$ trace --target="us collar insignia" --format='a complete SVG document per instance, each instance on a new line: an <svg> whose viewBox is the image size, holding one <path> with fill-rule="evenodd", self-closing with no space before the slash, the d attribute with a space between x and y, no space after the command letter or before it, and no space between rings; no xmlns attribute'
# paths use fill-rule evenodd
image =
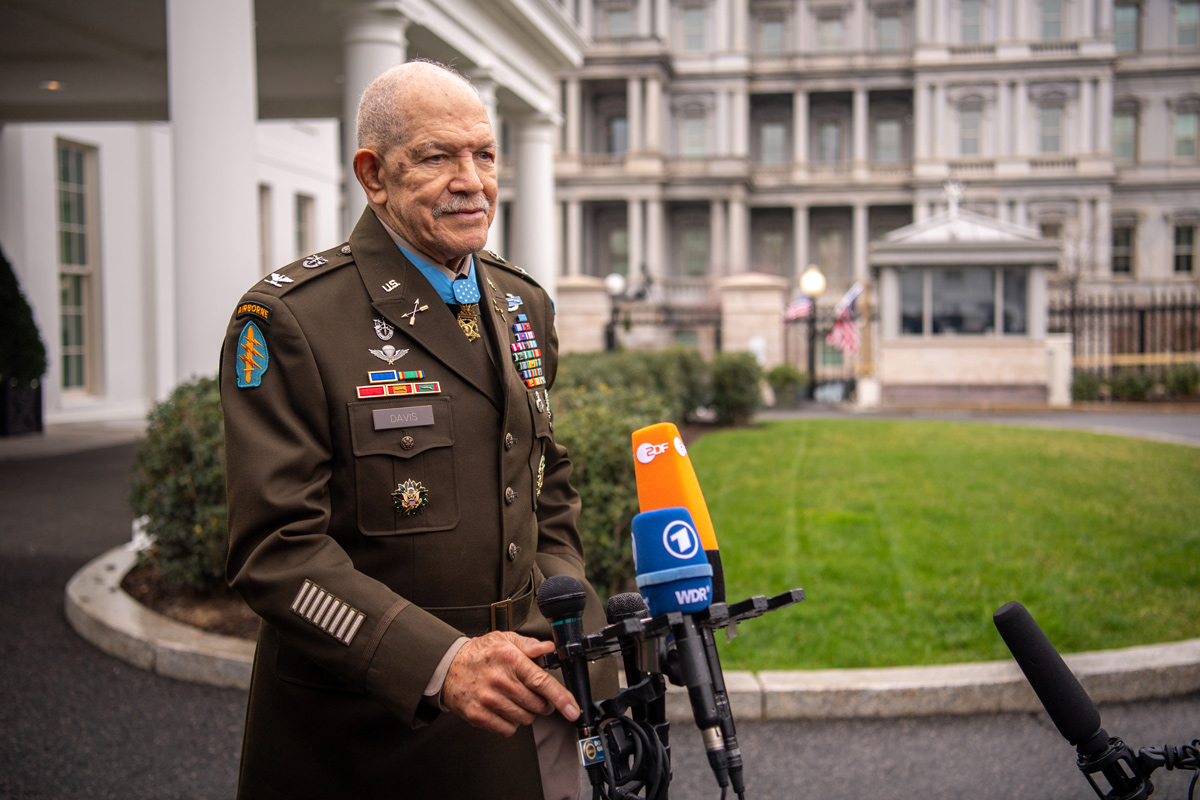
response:
<svg viewBox="0 0 1200 800"><path fill-rule="evenodd" d="M242 331L238 341L237 359L239 364L237 371L237 385L241 388L258 387L261 383L262 377L268 367L269 357L267 346L260 330L253 321L248 321Z"/></svg>
<svg viewBox="0 0 1200 800"><path fill-rule="evenodd" d="M396 490L391 493L396 510L403 516L410 517L418 515L428 503L428 490L418 481L410 479L398 485Z"/></svg>
<svg viewBox="0 0 1200 800"><path fill-rule="evenodd" d="M380 349L369 349L370 353L381 360L385 361L390 365L400 358L407 354L410 350L406 349L399 350L390 344L384 346Z"/></svg>
<svg viewBox="0 0 1200 800"><path fill-rule="evenodd" d="M393 327L385 320L377 317L374 321L374 326L375 332L380 340L387 341L391 339L395 332Z"/></svg>
<svg viewBox="0 0 1200 800"><path fill-rule="evenodd" d="M510 347L515 364L520 376L528 388L533 388L546 384L541 350L525 314L517 314L517 321L512 326L515 340Z"/></svg>
<svg viewBox="0 0 1200 800"><path fill-rule="evenodd" d="M283 288L284 284L293 283L294 279L276 272L274 272L263 281L278 288Z"/></svg>

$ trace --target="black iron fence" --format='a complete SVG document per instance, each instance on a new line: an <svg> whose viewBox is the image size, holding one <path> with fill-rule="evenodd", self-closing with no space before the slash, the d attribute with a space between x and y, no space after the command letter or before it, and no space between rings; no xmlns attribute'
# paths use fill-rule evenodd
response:
<svg viewBox="0 0 1200 800"><path fill-rule="evenodd" d="M1069 333L1073 335L1074 368L1105 377L1122 368L1167 368L1179 364L1200 364L1200 295L1193 292L1180 292L1153 297L1109 296L1066 297L1050 302L1048 324L1050 333Z"/></svg>

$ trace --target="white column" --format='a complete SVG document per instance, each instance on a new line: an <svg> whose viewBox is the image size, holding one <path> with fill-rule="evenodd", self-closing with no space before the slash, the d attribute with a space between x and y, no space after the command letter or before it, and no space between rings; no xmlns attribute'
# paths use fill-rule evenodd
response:
<svg viewBox="0 0 1200 800"><path fill-rule="evenodd" d="M495 136L498 138L500 134L501 121L498 113L497 90L497 83L490 69L483 67L472 70L469 74L469 78L481 97Z"/></svg>
<svg viewBox="0 0 1200 800"><path fill-rule="evenodd" d="M637 0L635 34L638 38L642 38L651 35L653 22L651 16L651 4L654 0Z"/></svg>
<svg viewBox="0 0 1200 800"><path fill-rule="evenodd" d="M555 296L558 267L555 261L558 253L557 230L546 223L554 218L554 147L555 123L549 114L536 113L520 119L516 125L515 145L518 168L515 177L516 190L513 208L513 244L514 262L526 269L551 295Z"/></svg>
<svg viewBox="0 0 1200 800"><path fill-rule="evenodd" d="M732 112L729 92L719 89L715 94L715 115L709 123L715 125L716 139L716 151L715 155L723 157L730 155L731 149L730 141L731 121Z"/></svg>
<svg viewBox="0 0 1200 800"><path fill-rule="evenodd" d="M1087 41L1096 39L1095 30L1095 20L1093 16L1093 4L1088 2L1083 2L1078 4L1079 8L1079 28L1076 35L1072 38Z"/></svg>
<svg viewBox="0 0 1200 800"><path fill-rule="evenodd" d="M923 44L932 40L932 7L933 0L915 0L914 19L915 29L914 33L915 45Z"/></svg>
<svg viewBox="0 0 1200 800"><path fill-rule="evenodd" d="M739 192L729 199L728 230L729 253L727 274L737 274L746 272L748 268L749 256L749 216L745 196Z"/></svg>
<svg viewBox="0 0 1200 800"><path fill-rule="evenodd" d="M916 82L913 93L914 103L914 162L919 162L927 157L929 152L931 111L929 99L930 87L926 84Z"/></svg>
<svg viewBox="0 0 1200 800"><path fill-rule="evenodd" d="M801 89L793 92L793 161L797 164L806 164L808 160L808 92Z"/></svg>
<svg viewBox="0 0 1200 800"><path fill-rule="evenodd" d="M579 5L579 14L578 18L580 25L585 37L589 39L594 36L593 25L593 4L594 0L580 0Z"/></svg>
<svg viewBox="0 0 1200 800"><path fill-rule="evenodd" d="M368 7L353 10L347 21L343 36L344 73L342 126L343 160L345 178L344 235L348 236L366 205L366 197L353 172L353 156L357 149L355 130L358 104L363 91L380 74L390 68L405 61L407 45L405 35L409 23L408 19L398 12Z"/></svg>
<svg viewBox="0 0 1200 800"><path fill-rule="evenodd" d="M662 121L663 111L662 84L658 76L651 76L646 79L645 104L645 152L652 154L661 154L664 149L662 141Z"/></svg>
<svg viewBox="0 0 1200 800"><path fill-rule="evenodd" d="M946 20L948 9L944 0L936 0L936 6L932 15L932 35L934 43L940 45L944 45L948 43L946 32Z"/></svg>
<svg viewBox="0 0 1200 800"><path fill-rule="evenodd" d="M670 39L670 8L668 0L656 0L654 16L654 35L665 45L669 43Z"/></svg>
<svg viewBox="0 0 1200 800"><path fill-rule="evenodd" d="M176 381L215 374L219 365L215 345L221 340L234 304L260 275L258 239L256 140L257 103L253 0L213 0L203 3L167 0L168 97L173 139L171 156L174 187L174 320L176 348L172 375ZM218 241L221 257L214 256L214 243Z"/></svg>
<svg viewBox="0 0 1200 800"><path fill-rule="evenodd" d="M565 253L567 274L573 276L582 274L582 232L583 222L582 203L577 199L573 199L566 202L566 244Z"/></svg>
<svg viewBox="0 0 1200 800"><path fill-rule="evenodd" d="M869 278L868 261L868 245L869 241L868 206L864 203L857 203L853 206L852 217L852 239L853 243L852 262L853 278L857 281L865 281Z"/></svg>
<svg viewBox="0 0 1200 800"><path fill-rule="evenodd" d="M660 283L660 278L666 274L664 255L664 215L663 202L659 199L646 200L645 252L645 261L648 275L655 284Z"/></svg>
<svg viewBox="0 0 1200 800"><path fill-rule="evenodd" d="M930 141L930 155L935 158L944 154L942 145L944 141L942 134L947 119L946 98L945 84L933 84L932 89L932 98L930 118L932 133Z"/></svg>
<svg viewBox="0 0 1200 800"><path fill-rule="evenodd" d="M1098 111L1097 117L1100 121L1096 146L1096 152L1106 155L1111 155L1112 150L1111 133L1111 123L1113 107L1113 79L1107 75L1099 80L1097 97Z"/></svg>
<svg viewBox="0 0 1200 800"><path fill-rule="evenodd" d="M1029 137L1026 128L1028 124L1028 108L1027 85L1022 79L1013 84L1013 153L1018 156L1028 155L1027 144Z"/></svg>
<svg viewBox="0 0 1200 800"><path fill-rule="evenodd" d="M726 220L724 199L712 199L710 203L710 234L711 242L710 277L720 277L728 272L727 256L728 252L726 232Z"/></svg>
<svg viewBox="0 0 1200 800"><path fill-rule="evenodd" d="M995 41L998 43L1005 43L1014 39L1012 31L1012 8L1007 4L1001 4L999 8L995 11L996 19L996 30Z"/></svg>
<svg viewBox="0 0 1200 800"><path fill-rule="evenodd" d="M644 124L641 77L634 77L627 79L628 150L629 155L644 153Z"/></svg>
<svg viewBox="0 0 1200 800"><path fill-rule="evenodd" d="M715 32L715 52L720 53L728 52L730 48L730 0L716 0L711 5L714 15L714 19L709 21L709 30Z"/></svg>
<svg viewBox="0 0 1200 800"><path fill-rule="evenodd" d="M1099 11L1097 23L1097 38L1106 38L1111 37L1113 30L1113 26L1114 4L1110 2L1101 2L1099 5Z"/></svg>
<svg viewBox="0 0 1200 800"><path fill-rule="evenodd" d="M743 84L733 91L731 98L732 111L730 120L732 139L732 155L737 158L747 159L749 155L750 104L747 86Z"/></svg>
<svg viewBox="0 0 1200 800"><path fill-rule="evenodd" d="M808 221L809 209L807 205L797 203L793 208L794 219L793 224L793 248L794 252L793 265L793 282L806 269L809 259L808 234ZM789 296L795 290L795 285L789 285Z"/></svg>
<svg viewBox="0 0 1200 800"><path fill-rule="evenodd" d="M578 154L582 151L580 136L581 99L580 82L578 78L570 77L565 82L564 102L565 106L563 110L565 119L563 148L564 153L573 155Z"/></svg>
<svg viewBox="0 0 1200 800"><path fill-rule="evenodd" d="M732 0L732 23L731 27L732 33L732 48L735 52L742 53L749 52L748 46L747 25L750 17L747 0Z"/></svg>
<svg viewBox="0 0 1200 800"><path fill-rule="evenodd" d="M858 87L853 90L853 108L852 112L853 140L852 164L855 171L865 171L869 160L868 153L868 131L869 97L866 88Z"/></svg>
<svg viewBox="0 0 1200 800"><path fill-rule="evenodd" d="M496 212L488 232L486 248L503 256L507 253L508 244L504 236L506 225L507 208L508 204L497 199Z"/></svg>
<svg viewBox="0 0 1200 800"><path fill-rule="evenodd" d="M1108 120L1099 118L1095 111L1094 80L1088 77L1080 80L1081 85L1079 122L1080 128L1080 154L1089 155L1093 153L1095 148L1095 140L1094 133L1097 125L1108 124Z"/></svg>
<svg viewBox="0 0 1200 800"><path fill-rule="evenodd" d="M997 93L997 113L995 121L989 121L988 127L995 139L996 144L992 155L1003 157L1013 153L1012 136L1010 121L1012 118L1010 86L1006 81L1002 81L998 84ZM989 154L985 150L985 155Z"/></svg>
<svg viewBox="0 0 1200 800"><path fill-rule="evenodd" d="M1106 197L1099 197L1096 202L1094 221L1093 241L1092 245L1094 256L1095 273L1111 276L1111 230L1112 226L1111 213L1111 200Z"/></svg>
<svg viewBox="0 0 1200 800"><path fill-rule="evenodd" d="M630 198L627 202L628 263L628 277L631 282L636 281L640 275L641 267L645 260L642 200L635 198Z"/></svg>

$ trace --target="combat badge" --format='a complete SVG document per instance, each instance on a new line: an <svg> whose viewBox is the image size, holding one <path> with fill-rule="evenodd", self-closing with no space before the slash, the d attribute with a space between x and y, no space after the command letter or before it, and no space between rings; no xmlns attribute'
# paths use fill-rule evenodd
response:
<svg viewBox="0 0 1200 800"><path fill-rule="evenodd" d="M396 490L391 493L396 510L405 517L417 516L428 503L428 490L418 481L410 479L398 485Z"/></svg>
<svg viewBox="0 0 1200 800"><path fill-rule="evenodd" d="M244 327L238 341L237 357L239 364L237 371L237 385L241 388L258 387L269 364L269 355L267 346L261 332L254 322L250 320Z"/></svg>

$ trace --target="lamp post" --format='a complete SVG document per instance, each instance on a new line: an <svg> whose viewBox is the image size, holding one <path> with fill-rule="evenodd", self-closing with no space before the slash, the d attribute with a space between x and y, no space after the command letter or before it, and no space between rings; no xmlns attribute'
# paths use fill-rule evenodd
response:
<svg viewBox="0 0 1200 800"><path fill-rule="evenodd" d="M815 396L816 381L815 368L817 300L826 288L826 278L816 264L810 264L800 276L800 290L811 299L812 307L809 315L807 360L808 382L806 390L806 396L809 401L813 400Z"/></svg>
<svg viewBox="0 0 1200 800"><path fill-rule="evenodd" d="M606 350L610 352L616 350L617 327L619 323L619 314L618 301L626 296L627 282L625 276L618 273L611 273L604 278L606 289L610 298L610 319L606 327L605 344Z"/></svg>

